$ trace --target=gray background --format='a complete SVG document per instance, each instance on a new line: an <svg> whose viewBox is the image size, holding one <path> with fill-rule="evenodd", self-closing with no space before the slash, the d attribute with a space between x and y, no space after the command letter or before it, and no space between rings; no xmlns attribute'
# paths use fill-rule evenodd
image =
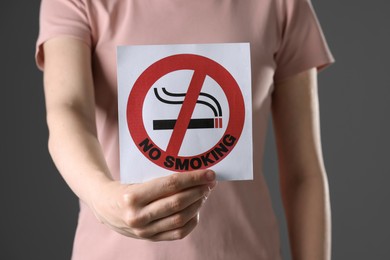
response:
<svg viewBox="0 0 390 260"><path fill-rule="evenodd" d="M320 96L321 128L324 157L330 185L333 221L333 259L390 259L390 211L389 204L390 191L388 187L390 182L390 121L390 73L389 69L390 51L390 2L385 0L328 0L324 1L312 0L337 63L320 74ZM2 170L0 185L0 259L69 259L76 222L78 206L76 199L54 168L47 151L47 135L41 74L34 65L34 47L38 29L39 0L14 0L0 2L1 52L0 56L1 74L1 162ZM265 161L265 172L271 188L276 211L280 220L284 257L289 260L288 243L277 184L277 161L271 125L268 133Z"/></svg>

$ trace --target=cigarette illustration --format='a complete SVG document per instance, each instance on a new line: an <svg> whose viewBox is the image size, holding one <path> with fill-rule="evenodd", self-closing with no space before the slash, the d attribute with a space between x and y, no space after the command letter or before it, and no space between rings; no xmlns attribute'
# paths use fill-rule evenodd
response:
<svg viewBox="0 0 390 260"><path fill-rule="evenodd" d="M218 128L222 128L222 110L220 104L216 98L210 94L202 92L200 92L198 99L196 103L202 105L204 105L210 108L214 115L214 117L206 118L192 118L189 123L188 129L197 129ZM172 93L166 90L166 88L162 88L162 92L170 99L162 98L157 88L154 88L154 93L156 97L160 102L171 105L179 105L183 104L186 93ZM161 119L159 120L153 120L153 130L170 130L174 129L177 119ZM175 100L170 100L172 98Z"/></svg>

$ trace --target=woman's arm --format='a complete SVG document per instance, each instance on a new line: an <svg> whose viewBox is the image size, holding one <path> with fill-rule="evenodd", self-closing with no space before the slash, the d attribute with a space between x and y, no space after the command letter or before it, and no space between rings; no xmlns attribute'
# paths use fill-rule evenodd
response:
<svg viewBox="0 0 390 260"><path fill-rule="evenodd" d="M328 185L321 147L318 98L317 87L317 69L311 69L276 84L272 99L272 111L278 155L281 192L287 220L292 255L294 260L329 260L331 256L331 220Z"/></svg>
<svg viewBox="0 0 390 260"><path fill-rule="evenodd" d="M168 177L157 179L143 184L129 185L123 185L113 180L104 158L102 150L96 132L94 95L90 50L86 44L78 40L67 37L59 37L47 41L44 45L44 84L49 134L49 151L58 169L65 180L78 197L86 203L93 211L98 219L116 231L127 236L155 241L179 239L184 237L194 229L198 221L198 213L204 198L215 185L215 173L206 170L190 172L186 174L175 174Z"/></svg>

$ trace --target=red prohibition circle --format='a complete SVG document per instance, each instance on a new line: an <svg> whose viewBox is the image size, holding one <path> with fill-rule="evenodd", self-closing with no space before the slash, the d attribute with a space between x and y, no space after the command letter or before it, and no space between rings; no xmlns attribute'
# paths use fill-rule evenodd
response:
<svg viewBox="0 0 390 260"><path fill-rule="evenodd" d="M169 168L164 165L165 158L171 154L157 146L149 136L144 126L142 113L145 98L148 92L157 80L169 73L180 70L192 70L196 73L206 75L215 80L222 89L227 98L230 115L226 130L221 139L210 149L200 154L191 156L181 156L175 155L175 158L179 158L183 160L205 155L213 150L217 145L223 141L224 136L228 134L235 137L237 140L227 154L220 160L208 165L208 168L222 161L233 148L239 139L243 129L245 116L245 109L243 97L239 86L231 74L221 65L213 60L203 56L192 54L176 54L159 60L148 67L138 78L135 82L129 96L127 106L127 114L126 114L129 132L135 144L143 155L155 164L165 169L172 171L185 171ZM157 159L151 159L139 145L145 138L149 139L150 143L161 151L161 156Z"/></svg>

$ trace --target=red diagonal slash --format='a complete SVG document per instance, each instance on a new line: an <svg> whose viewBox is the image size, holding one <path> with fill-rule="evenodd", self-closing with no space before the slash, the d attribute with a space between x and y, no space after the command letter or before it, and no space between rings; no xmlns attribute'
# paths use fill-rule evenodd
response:
<svg viewBox="0 0 390 260"><path fill-rule="evenodd" d="M205 79L206 75L203 71L199 71L195 70L193 75L186 95L183 104L181 108L174 128L169 142L167 148L166 152L174 156L177 156L179 152L181 146L191 118L197 101Z"/></svg>

